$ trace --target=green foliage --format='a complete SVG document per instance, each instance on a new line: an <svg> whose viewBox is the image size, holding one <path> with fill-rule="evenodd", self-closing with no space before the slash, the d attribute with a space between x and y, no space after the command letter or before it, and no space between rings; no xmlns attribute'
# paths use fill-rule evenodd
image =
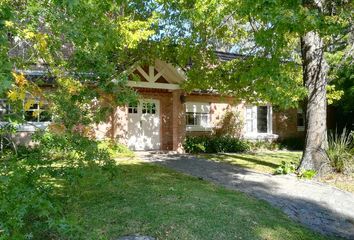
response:
<svg viewBox="0 0 354 240"><path fill-rule="evenodd" d="M120 156L125 156L130 157L134 156L134 152L133 152L126 146L120 143L115 142L117 141L108 140L104 140L99 142L98 146L100 150L101 149L105 150L109 153L111 158L114 158Z"/></svg>
<svg viewBox="0 0 354 240"><path fill-rule="evenodd" d="M315 177L317 173L315 170L306 170L301 172L297 175L301 178L307 179L311 179Z"/></svg>
<svg viewBox="0 0 354 240"><path fill-rule="evenodd" d="M288 162L282 161L280 166L275 170L275 174L284 174L295 173L297 166L297 164L293 162Z"/></svg>
<svg viewBox="0 0 354 240"><path fill-rule="evenodd" d="M191 153L211 153L230 152L228 153L244 152L250 150L248 142L235 138L227 136L190 136L185 139L183 146L186 152Z"/></svg>
<svg viewBox="0 0 354 240"><path fill-rule="evenodd" d="M132 71L136 64L144 65L152 62L157 58L163 58L164 46L169 44L169 40L165 41L150 40L158 29L157 22L156 3L143 3L139 0L135 1L103 1L99 0L87 1L80 0L74 1L48 1L44 0L12 1L5 0L0 3L0 63L1 97L4 90L9 90L8 94L13 95L16 100L19 95L24 98L29 95L47 102L54 117L54 122L63 124L67 131L72 131L76 124L87 125L103 121L119 106L124 105L136 100L137 96L136 91L126 85L127 81L136 79ZM21 84L12 76L11 71L38 70L36 66L43 70L43 75L35 77L20 74L23 79L29 78L20 94L14 94ZM56 86L48 91L43 91L38 87L46 84L48 80ZM20 105L12 103L13 111L22 114L22 100Z"/></svg>
<svg viewBox="0 0 354 240"><path fill-rule="evenodd" d="M336 131L330 132L328 136L329 144L327 152L331 165L335 171L343 173L350 173L354 171L354 155L351 151L354 146L353 137L352 133L345 129L344 128L341 134Z"/></svg>
<svg viewBox="0 0 354 240"><path fill-rule="evenodd" d="M349 50L351 45L350 40L353 6L352 1L336 1L324 6L322 10L316 7L317 1L274 0L238 1L212 1L196 0L196 1L174 4L169 1L163 1L163 6L169 10L164 11L164 17L173 31L166 31L165 34L170 35L178 43L186 45L186 49L192 53L191 60L193 64L188 74L189 78L184 86L189 90L198 89L214 89L226 95L233 95L249 102L256 102L260 100L277 104L283 107L295 106L307 95L302 83L302 76L300 42L300 37L311 31L318 32L324 40L327 52L335 53L347 46ZM229 61L221 61L213 54L214 50L229 51L236 53L236 59ZM338 92L330 91L331 99L339 97ZM198 50L193 52L191 45ZM339 59L345 59L343 54Z"/></svg>
<svg viewBox="0 0 354 240"><path fill-rule="evenodd" d="M343 91L343 96L338 100L333 103L336 109L336 125L341 129L345 127L349 129L354 130L354 70L354 57L351 53L351 49L350 45L348 46L342 46L346 48L341 51L337 52L331 55L329 58L333 66L330 73L330 83L334 85L338 91Z"/></svg>
<svg viewBox="0 0 354 240"><path fill-rule="evenodd" d="M8 1L0 1L0 84L0 96L3 95L4 91L8 89L10 87L11 83L11 68L12 68L10 60L7 56L10 48L10 45L8 41L8 32L10 25L11 25L9 20L11 19L11 9L8 3Z"/></svg>
<svg viewBox="0 0 354 240"><path fill-rule="evenodd" d="M38 146L34 148L37 148L40 153L43 157L40 161L47 161L46 158L54 160L57 155L58 157L57 161L63 161L62 157L66 163L77 165L76 164L106 163L110 162L110 156L106 149L99 149L99 143L87 137L85 137L77 133L73 133L71 134L67 133L55 134L56 133L38 131L33 137L33 140L38 142Z"/></svg>
<svg viewBox="0 0 354 240"><path fill-rule="evenodd" d="M62 205L59 199L54 198L54 185L49 182L48 175L50 171L42 166L33 164L36 160L36 154L28 151L29 156L23 160L21 154L18 158L13 156L6 158L2 157L0 171L0 212L1 216L0 223L0 239L46 239L51 238L56 239L61 230L71 228L68 222L62 216ZM23 161L31 161L31 165L24 164Z"/></svg>
<svg viewBox="0 0 354 240"><path fill-rule="evenodd" d="M79 184L81 178L87 174L87 168L98 174L104 173L112 176L113 172L111 170L114 163L111 158L109 151L115 151L108 146L104 148L99 147L99 143L77 134L55 134L47 132L37 132L33 138L37 144L33 147L19 147L17 156L11 153L1 155L0 163L0 239L81 239L81 231L75 219L65 219L65 205L75 202L81 191Z"/></svg>
<svg viewBox="0 0 354 240"><path fill-rule="evenodd" d="M8 123L4 123L0 124L0 153L3 154L4 154L4 152L8 150L12 150L15 154L16 152L16 145L12 138L13 134L16 133L16 125L10 122L6 122Z"/></svg>

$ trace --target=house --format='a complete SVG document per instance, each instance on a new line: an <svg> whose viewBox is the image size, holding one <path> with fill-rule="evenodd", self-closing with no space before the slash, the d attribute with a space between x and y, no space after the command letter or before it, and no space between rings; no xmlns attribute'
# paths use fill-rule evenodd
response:
<svg viewBox="0 0 354 240"><path fill-rule="evenodd" d="M274 111L273 107L269 104L258 106L248 104L244 102L237 102L234 98L222 96L214 92L202 91L195 91L191 93L185 93L179 85L185 80L184 73L167 63L157 59L154 66L137 67L134 73L140 77L141 81L129 81L128 85L136 89L141 97L138 104L118 108L106 123L99 124L95 128L97 138L102 139L112 135L122 143L127 145L131 150L165 150L182 151L182 144L186 136L209 135L223 118L226 112L230 111L237 112L243 125L241 134L243 138L254 140L274 140L280 138L304 138L304 112L300 109L290 109L284 112ZM235 58L235 54L218 52L218 56L226 61Z"/></svg>
<svg viewBox="0 0 354 240"><path fill-rule="evenodd" d="M243 124L241 134L243 138L255 140L272 140L280 138L297 137L304 137L304 118L302 110L292 109L280 113L269 104L257 106L242 102L238 102L232 97L221 96L214 92L202 91L196 91L187 94L180 86L185 78L184 73L170 64L156 59L154 66L137 66L133 73L140 77L140 81L128 81L128 85L134 88L141 96L138 104L118 108L105 123L101 123L95 126L95 134L98 139L113 137L133 150L165 150L182 151L182 144L186 136L191 136L211 134L228 111L237 112L240 119ZM34 103L30 110L25 113L25 120L29 123L19 127L18 142L29 141L31 133L35 130L35 127L46 128L50 123L50 119L43 114L33 117L30 111L38 111L42 106ZM235 54L218 52L218 56L225 61L235 58ZM0 100L0 116L7 110L3 100ZM32 76L41 73L31 72Z"/></svg>

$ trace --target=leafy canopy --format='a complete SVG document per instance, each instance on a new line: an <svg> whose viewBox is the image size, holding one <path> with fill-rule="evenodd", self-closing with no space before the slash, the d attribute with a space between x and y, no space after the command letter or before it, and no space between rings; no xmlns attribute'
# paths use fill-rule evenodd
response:
<svg viewBox="0 0 354 240"><path fill-rule="evenodd" d="M352 23L353 1L324 1L326 5L323 12L316 8L312 1L288 0L256 0L252 1L236 0L218 0L173 1L161 0L165 10L164 15L174 27L169 28L174 30L169 36L181 36L177 42L188 47L190 45L197 46L198 51L205 50L191 56L192 65L186 87L190 90L197 88L202 89L211 88L225 94L233 94L238 97L255 103L260 99L285 107L296 106L298 101L304 97L306 91L302 86L302 66L300 48L300 38L305 32L314 31L319 32L325 43L327 52L333 50L338 41L350 33ZM237 53L235 60L227 62L218 60L214 53L215 49ZM332 85L329 96L334 99L341 96Z"/></svg>
<svg viewBox="0 0 354 240"><path fill-rule="evenodd" d="M0 48L1 59L0 70L1 90L4 94L8 90L7 94L14 106L21 106L23 101L28 109L34 103L33 99L50 102L55 118L71 130L76 123L88 124L92 122L97 122L103 119L118 106L135 100L137 93L125 84L131 77L131 67L135 64L144 64L150 62L156 58L163 58L164 46L169 45L169 40L165 41L156 38L158 27L158 14L156 10L156 3L139 0L135 1L81 0L70 1L62 0L25 0L14 1L6 0L0 2L0 40L2 44ZM55 78L55 90L45 91L37 86L45 85ZM24 70L41 70L44 74L33 79L29 79L29 74ZM96 101L102 104L91 104Z"/></svg>

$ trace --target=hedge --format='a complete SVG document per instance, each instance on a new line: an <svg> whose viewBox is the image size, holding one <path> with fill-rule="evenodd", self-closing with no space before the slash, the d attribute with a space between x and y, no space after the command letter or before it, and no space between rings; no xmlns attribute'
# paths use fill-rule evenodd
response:
<svg viewBox="0 0 354 240"><path fill-rule="evenodd" d="M240 139L227 136L188 136L185 140L183 147L187 153L221 153L223 152L236 153L248 151L250 150L250 146L248 142Z"/></svg>

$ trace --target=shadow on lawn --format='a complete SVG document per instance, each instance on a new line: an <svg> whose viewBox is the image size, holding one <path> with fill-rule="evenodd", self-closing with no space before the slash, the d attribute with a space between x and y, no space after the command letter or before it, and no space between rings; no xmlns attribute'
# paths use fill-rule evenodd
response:
<svg viewBox="0 0 354 240"><path fill-rule="evenodd" d="M225 163L219 163L203 159L199 159L189 155L164 155L158 156L154 156L146 157L150 162L154 162L181 172L214 182L218 184L234 190L239 190L257 198L267 201L272 205L279 208L291 218L299 222L316 231L327 235L338 236L350 239L354 239L354 214L351 213L350 203L354 203L354 195L333 189L333 192L329 192L326 196L330 198L332 194L337 197L327 201L327 198L319 199L319 201L315 201L309 198L305 195L302 197L294 197L283 192L276 191L278 187L276 181L265 182L252 180L264 174L256 173L252 171ZM337 201L337 205L323 205L324 201L328 203L333 200ZM346 207L346 213L342 211L341 207ZM311 194L310 190L307 194ZM344 205L342 201L346 201ZM271 178L273 176L267 175Z"/></svg>

